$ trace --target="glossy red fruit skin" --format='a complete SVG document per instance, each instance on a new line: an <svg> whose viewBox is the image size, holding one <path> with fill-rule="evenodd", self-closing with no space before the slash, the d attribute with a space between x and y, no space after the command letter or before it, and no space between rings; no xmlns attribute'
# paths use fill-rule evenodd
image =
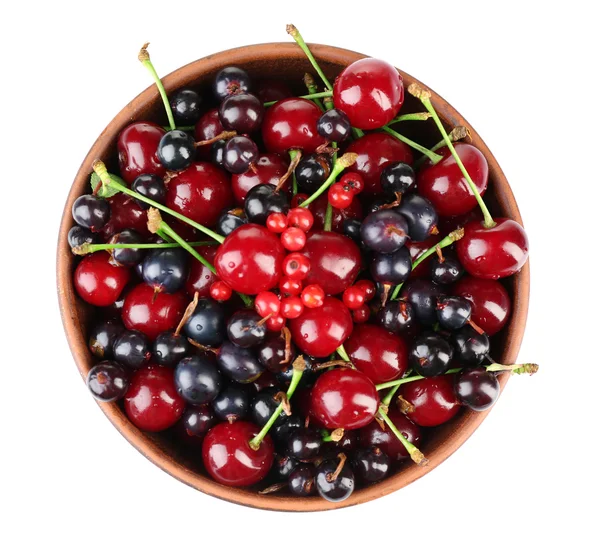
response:
<svg viewBox="0 0 600 551"><path fill-rule="evenodd" d="M352 331L352 318L350 312L341 301L332 297L326 297L323 306L318 308L305 308L303 313L297 318L289 321L289 326L294 342L302 352L317 358L325 358L331 354L345 341Z"/></svg>
<svg viewBox="0 0 600 551"><path fill-rule="evenodd" d="M377 132L371 134L367 134L352 143L346 151L359 154L356 162L352 167L352 171L360 174L363 178L365 186L363 193L368 194L379 194L383 192L380 181L381 172L386 164L390 162L403 162L412 165L413 161L413 154L409 147L395 138L385 133Z"/></svg>
<svg viewBox="0 0 600 551"><path fill-rule="evenodd" d="M245 421L237 421L233 423L221 423L212 428L204 438L202 453L204 465L211 477L218 482L227 486L238 487L248 486L259 482L264 479L272 466L274 455L274 447L271 439L268 434L256 451L249 446L249 442L261 430L255 425Z"/></svg>
<svg viewBox="0 0 600 551"><path fill-rule="evenodd" d="M87 303L100 307L110 306L116 301L131 278L131 272L128 268L114 265L110 263L110 254L105 251L99 251L84 257L78 265L74 274L74 286L79 296Z"/></svg>
<svg viewBox="0 0 600 551"><path fill-rule="evenodd" d="M200 262L191 262L188 276L185 287L188 296L193 297L195 292L198 292L200 298L205 298L210 296L210 288L212 284L218 281L218 277ZM195 248L198 253L206 259L209 263L213 264L217 250L217 246L200 246Z"/></svg>
<svg viewBox="0 0 600 551"><path fill-rule="evenodd" d="M357 429L366 426L373 420L379 406L379 397L374 384L366 375L352 368L338 368L322 374L317 380L311 391L311 403L310 408L311 416L325 427L330 429L341 428L349 430Z"/></svg>
<svg viewBox="0 0 600 551"><path fill-rule="evenodd" d="M188 303L187 297L182 290L172 294L162 293L156 293L153 287L145 283L140 283L131 290L125 299L122 311L122 320L127 329L140 331L153 341L161 332L168 331L176 327L179 322Z"/></svg>
<svg viewBox="0 0 600 551"><path fill-rule="evenodd" d="M111 215L108 221L100 230L100 235L107 241L115 234L126 229L130 229L134 230L144 237L152 236L147 227L147 211L141 208L133 198L123 193L119 193L107 199L110 205L111 211Z"/></svg>
<svg viewBox="0 0 600 551"><path fill-rule="evenodd" d="M132 123L122 130L118 137L117 144L120 172L124 181L130 184L141 174L154 174L161 177L166 173L166 169L161 165L156 153L160 140L165 133L165 129L151 122L142 121Z"/></svg>
<svg viewBox="0 0 600 551"><path fill-rule="evenodd" d="M304 281L305 286L315 284L320 285L326 294L335 295L340 294L354 282L361 268L361 256L359 248L350 238L334 232L318 231L310 235L302 252L310 261L311 267Z"/></svg>
<svg viewBox="0 0 600 551"><path fill-rule="evenodd" d="M454 285L453 291L453 295L465 297L472 305L471 319L490 336L499 332L505 325L510 317L511 309L511 301L507 291L498 281L493 280L476 278L471 276L465 276Z"/></svg>
<svg viewBox="0 0 600 551"><path fill-rule="evenodd" d="M343 233L343 222L348 219L362 220L363 216L363 210L359 199L355 196L349 207L341 210L336 208L332 208L332 224L331 228L333 232ZM325 215L328 202L327 194L323 194L310 204L308 208L312 213L314 217L314 221L312 231L322 230L324 227Z"/></svg>
<svg viewBox="0 0 600 551"><path fill-rule="evenodd" d="M422 254L430 248L438 243L441 239L439 235L435 235L428 237L425 241L417 242L409 241L406 245L409 250L413 262ZM409 279L424 278L430 277L430 271L431 257L430 257L419 264L416 268L412 270Z"/></svg>
<svg viewBox="0 0 600 551"><path fill-rule="evenodd" d="M436 165L426 164L417 174L417 185L419 194L431 201L440 216L449 217L465 214L477 206L476 199L454 158L448 148L444 147L436 152L444 157ZM488 164L483 154L476 147L466 143L456 143L454 147L482 197L487 189L488 177Z"/></svg>
<svg viewBox="0 0 600 551"><path fill-rule="evenodd" d="M401 337L389 333L378 325L366 324L355 325L351 335L344 345L347 352L356 368L370 378L374 383L378 384L400 378L404 375L407 369L408 356L407 345Z"/></svg>
<svg viewBox="0 0 600 551"><path fill-rule="evenodd" d="M378 447L389 456L392 461L400 461L408 458L410 456L401 442L386 425L384 429L375 421L361 429L359 434L361 446L367 448ZM421 441L421 429L404 415L392 407L388 413L389 418L408 441L418 447Z"/></svg>
<svg viewBox="0 0 600 551"><path fill-rule="evenodd" d="M285 255L285 251L278 237L263 226L255 224L246 224L233 231L218 248L214 264L219 278L227 283L235 291L247 294L254 295L275 287L281 276L281 266Z"/></svg>
<svg viewBox="0 0 600 551"><path fill-rule="evenodd" d="M431 427L440 425L448 421L456 415L461 408L455 393L452 375L443 375L434 377L426 378L401 385L401 395L414 406L415 410L407 415L410 420L420 426Z"/></svg>
<svg viewBox="0 0 600 551"><path fill-rule="evenodd" d="M229 177L225 171L210 163L204 162L193 163L186 169L178 174L169 182L165 201L166 206L205 226L213 226L217 221L222 211L231 206L233 199Z"/></svg>
<svg viewBox="0 0 600 551"><path fill-rule="evenodd" d="M313 101L300 98L289 98L280 101L268 109L265 114L262 127L262 135L265 146L268 151L274 153L284 154L293 149L300 149L305 154L314 152L318 146L326 142L317 132L317 122L322 113Z"/></svg>
<svg viewBox="0 0 600 551"><path fill-rule="evenodd" d="M157 432L162 431L172 426L179 420L185 408L185 401L178 394L175 387L172 370L163 366L152 364L135 372L131 380L129 388L124 398L125 412L132 423L141 430L151 432Z"/></svg>
<svg viewBox="0 0 600 551"><path fill-rule="evenodd" d="M287 171L288 165L280 155L272 153L260 155L255 164L255 171L249 170L241 174L233 174L231 178L231 185L236 204L243 206L247 193L254 187L261 184L271 184L276 186L281 178ZM291 179L287 180L282 189L288 194L291 189Z"/></svg>
<svg viewBox="0 0 600 551"><path fill-rule="evenodd" d="M466 224L464 237L456 243L456 249L459 260L465 269L470 275L486 279L497 279L511 276L520 270L527 260L529 252L529 245L527 236L522 226L514 220L503 218L497 218L495 227L487 229L478 220Z"/></svg>
<svg viewBox="0 0 600 551"><path fill-rule="evenodd" d="M212 139L222 132L224 129L219 117L219 108L214 108L203 115L196 124L195 129L195 137L197 141L202 141ZM197 154L200 159L209 161L211 157L211 152L212 144L197 147Z"/></svg>
<svg viewBox="0 0 600 551"><path fill-rule="evenodd" d="M394 67L385 61L372 58L365 58L356 61L344 69L335 81L333 91L334 106L347 114L352 126L365 130L372 130L386 125L396 116L404 101L404 89L402 77Z"/></svg>

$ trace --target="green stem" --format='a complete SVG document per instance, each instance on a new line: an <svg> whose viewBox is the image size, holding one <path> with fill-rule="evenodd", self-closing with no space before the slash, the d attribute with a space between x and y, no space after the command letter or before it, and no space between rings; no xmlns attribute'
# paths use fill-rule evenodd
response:
<svg viewBox="0 0 600 551"><path fill-rule="evenodd" d="M420 112L418 113L412 113L399 116L389 122L387 126L397 123L407 121L419 121L428 120L432 116L427 112Z"/></svg>
<svg viewBox="0 0 600 551"><path fill-rule="evenodd" d="M155 233L162 239L162 240L168 243L172 243L172 239L171 239L165 234L161 231L160 230Z"/></svg>
<svg viewBox="0 0 600 551"><path fill-rule="evenodd" d="M338 354L344 361L352 363L342 343L336 350Z"/></svg>
<svg viewBox="0 0 600 551"><path fill-rule="evenodd" d="M439 130L442 135L447 146L454 158L476 199L483 214L484 218L483 226L490 229L496 225L476 186L471 178L462 161L458 155L449 136L444 127L436 111L431 102L430 93L413 84L409 88L409 92L420 99L424 106L431 115Z"/></svg>
<svg viewBox="0 0 600 551"><path fill-rule="evenodd" d="M296 177L295 170L294 170L292 174L292 195L295 196L298 192L298 185ZM299 153L299 150L295 150L291 149L293 150L289 150L290 161L293 161Z"/></svg>
<svg viewBox="0 0 600 551"><path fill-rule="evenodd" d="M216 274L216 270L214 266L209 262L201 255L188 243L184 240L164 221L162 221L159 230L163 232L174 240L178 244L189 253L214 274Z"/></svg>
<svg viewBox="0 0 600 551"><path fill-rule="evenodd" d="M493 363L486 367L486 371L494 372L503 371L509 371L513 374L533 374L537 372L539 368L538 364L530 363L508 365L504 365Z"/></svg>
<svg viewBox="0 0 600 551"><path fill-rule="evenodd" d="M412 264L412 270L416 269L423 261L436 252L437 248L444 248L452 244L460 239L464 236L464 228L459 228L452 232L435 245L430 248L419 256ZM403 283L399 283L395 288L391 296L391 300L395 300L398 296L403 285Z"/></svg>
<svg viewBox="0 0 600 551"><path fill-rule="evenodd" d="M352 128L352 133L355 139L356 139L360 138L366 134L361 130L357 128L353 127Z"/></svg>
<svg viewBox="0 0 600 551"><path fill-rule="evenodd" d="M401 385L411 382L423 379L424 377L420 375L413 376L407 377L401 379L387 382L376 385L376 390L383 390L391 387L390 391L382 401L382 404L389 406L394 395ZM444 374L452 374L460 372L463 368L454 368L449 370Z"/></svg>
<svg viewBox="0 0 600 551"><path fill-rule="evenodd" d="M162 99L169 123L170 130L174 130L176 127L169 101L168 97L161 80L156 71L151 61L147 48L150 43L146 43L139 52L138 57L139 61L145 66L150 73L157 87Z"/></svg>
<svg viewBox="0 0 600 551"><path fill-rule="evenodd" d="M470 136L469 132L467 128L463 126L458 126L453 128L449 134L450 139L455 142L459 141ZM436 151L447 145L445 139L443 139L430 148L431 151ZM428 160L428 156L422 155L414 164L415 169L419 168L424 163Z"/></svg>
<svg viewBox="0 0 600 551"><path fill-rule="evenodd" d="M332 90L332 85L324 74L316 60L306 44L303 38L297 28L292 24L287 24L286 29L287 33L290 34L297 44L298 44L309 60L311 64L322 80L328 90Z"/></svg>
<svg viewBox="0 0 600 551"><path fill-rule="evenodd" d="M225 238L206 227L171 209L138 193L133 191L119 183L112 180L103 162L98 160L94 162L92 167L94 171L100 178L103 185L124 193L156 208L184 222L210 237L219 243L223 243Z"/></svg>
<svg viewBox="0 0 600 551"><path fill-rule="evenodd" d="M104 250L121 249L161 249L178 248L180 247L179 243L173 242L169 242L165 243L142 243L138 244L116 243L111 243L91 244L87 243L75 248L76 250L75 254L84 255ZM214 245L217 243L210 241L200 241L196 242L189 242L188 244L192 247L210 245Z"/></svg>
<svg viewBox="0 0 600 551"><path fill-rule="evenodd" d="M331 231L332 225L333 211L333 207L328 201L325 213L324 222L324 231Z"/></svg>
<svg viewBox="0 0 600 551"><path fill-rule="evenodd" d="M304 78L304 82L307 89L310 95L318 93L318 89L314 80L313 76L309 73L305 73ZM325 109L323 103L320 98L314 98L314 102L323 112ZM325 98L325 100L331 101L331 96Z"/></svg>
<svg viewBox="0 0 600 551"><path fill-rule="evenodd" d="M333 184L340 173L345 169L355 163L357 156L355 153L346 153L341 157L336 160L330 174L326 181L320 186L320 188L301 204L300 207L306 207L315 200Z"/></svg>
<svg viewBox="0 0 600 551"><path fill-rule="evenodd" d="M408 145L414 149L420 152L428 157L434 164L440 161L443 157L426 148L404 136L391 129L385 126L380 129Z"/></svg>
<svg viewBox="0 0 600 551"><path fill-rule="evenodd" d="M323 98L328 97L332 95L332 91L323 91L325 92L320 92L299 96L297 97L304 99L310 99ZM266 102L262 105L266 106L270 106L273 105L278 102L276 101L272 101L268 102Z"/></svg>
<svg viewBox="0 0 600 551"><path fill-rule="evenodd" d="M378 413L393 433L400 441L403 445L411 457L412 460L416 463L423 466L427 464L427 460L416 446L407 440L404 436L397 428L388 416L383 407L380 407Z"/></svg>

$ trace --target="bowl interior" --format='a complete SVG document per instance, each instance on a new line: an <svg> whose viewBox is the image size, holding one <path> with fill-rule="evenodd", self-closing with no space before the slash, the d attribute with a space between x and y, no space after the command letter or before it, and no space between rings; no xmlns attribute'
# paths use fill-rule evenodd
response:
<svg viewBox="0 0 600 551"><path fill-rule="evenodd" d="M397 473L376 485L355 491L349 499L337 504L327 502L318 497L299 498L276 494L260 495L253 489L238 489L221 486L205 475L199 451L193 452L178 445L170 432L155 434L142 433L130 423L117 404L98 404L115 426L139 451L158 466L180 480L204 492L229 501L265 509L295 511L315 511L344 507L371 500L403 487L430 471L450 455L468 438L487 415L464 410L449 423L425 432L421 449L430 461L426 468L406 462ZM92 310L76 296L72 283L72 274L76 262L67 245L67 232L73 224L70 212L73 201L88 190L92 162L98 158L104 160L110 170L117 171L116 138L121 129L134 120L149 120L167 124L161 101L155 87L149 87L122 110L101 134L81 166L70 191L62 218L57 255L57 276L59 300L65 330L75 360L83 378L95 363L87 347L86 327ZM284 79L298 95L305 94L301 79L305 72L315 73L296 44L278 43L244 47L218 53L184 66L163 79L167 93L185 85L205 92L204 97L210 97L209 85L218 70L226 65L236 65L245 68L253 78ZM483 152L490 164L489 187L485 198L493 216L505 216L522 222L513 194L497 162L479 136L457 112L434 92L431 99L447 128L463 124L471 130L471 142ZM510 294L513 304L513 312L509 324L494 339L491 355L500 363L514 363L523 337L529 296L529 266L528 262L519 274L502 281ZM311 49L327 76L332 79L346 66L364 55L342 49L320 45L310 45ZM426 147L441 140L433 121L403 122L401 132ZM407 94L401 113L424 111L419 101ZM417 80L401 71L406 86ZM500 375L502 388L507 383L508 375Z"/></svg>

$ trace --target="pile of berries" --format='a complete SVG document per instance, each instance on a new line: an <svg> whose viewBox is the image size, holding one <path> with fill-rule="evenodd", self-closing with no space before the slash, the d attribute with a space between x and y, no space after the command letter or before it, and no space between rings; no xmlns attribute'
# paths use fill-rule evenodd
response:
<svg viewBox="0 0 600 551"><path fill-rule="evenodd" d="M511 298L498 279L516 274L528 259L528 243L524 230L515 220L492 218L481 197L488 189L488 167L484 155L470 143L456 142L467 134L462 127L447 134L425 90L413 85L407 91L421 99L426 112L402 114L405 88L398 70L383 61L362 58L343 70L332 85L310 58L326 89L320 92L310 74L305 76L308 95L296 98L282 81L255 81L240 67L225 67L215 77L210 92L182 88L168 97L156 76L170 124L166 129L151 121L135 121L122 130L118 138L119 174L110 173L101 160L94 162L90 193L75 200L69 245L80 258L73 275L78 297L97 308L88 333L90 351L98 360L86 379L90 392L100 401L119 401L131 422L143 432L169 431L192 456L198 469L226 486L254 486L261 492L285 491L298 496L318 494L331 502L347 499L356 486L372 484L399 470L407 459L423 465L427 460L419 448L426 436L422 429L447 423L465 406L478 412L492 406L500 393L496 372L534 373L536 365L501 366L490 359L490 339L506 325L511 313ZM429 150L391 129L405 120L434 120L443 140ZM305 52L309 49L292 25L287 30ZM138 58L155 75L146 46Z"/></svg>

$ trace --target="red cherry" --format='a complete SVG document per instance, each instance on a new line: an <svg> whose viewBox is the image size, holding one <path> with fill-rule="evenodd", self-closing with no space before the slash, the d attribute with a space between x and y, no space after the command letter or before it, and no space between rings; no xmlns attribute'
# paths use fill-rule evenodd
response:
<svg viewBox="0 0 600 551"><path fill-rule="evenodd" d="M330 297L325 297L323 306L319 308L306 308L299 318L290 321L290 328L294 342L303 352L313 357L322 358L329 356L343 343L352 331L352 319L349 311L340 300Z"/></svg>
<svg viewBox="0 0 600 551"><path fill-rule="evenodd" d="M266 79L259 82L256 91L257 97L264 103L273 101L277 101L294 96L288 85L283 80Z"/></svg>
<svg viewBox="0 0 600 551"><path fill-rule="evenodd" d="M299 297L295 296L287 297L281 300L281 314L284 318L289 319L294 319L300 316L304 310L304 305L302 301Z"/></svg>
<svg viewBox="0 0 600 551"><path fill-rule="evenodd" d="M353 172L360 174L364 181L365 188L364 192L370 194L379 194L383 193L380 181L381 172L387 163L398 161L413 165L413 155L408 145L385 133L377 132L362 137L352 143L346 151L359 154L356 162L352 167Z"/></svg>
<svg viewBox="0 0 600 551"><path fill-rule="evenodd" d="M439 235L434 235L429 237L425 241L419 242L409 241L406 245L411 255L411 258L413 262L422 254L441 240ZM430 265L432 256L419 264L416 268L412 270L409 276L410 279L421 278L426 278L430 277Z"/></svg>
<svg viewBox="0 0 600 551"><path fill-rule="evenodd" d="M214 300L221 301L226 301L230 299L232 295L232 291L231 287L222 281L216 281L211 285L210 290L210 295Z"/></svg>
<svg viewBox="0 0 600 551"><path fill-rule="evenodd" d="M339 181L339 183L350 188L354 194L358 194L364 190L364 181L361 175L355 172L347 172L342 175Z"/></svg>
<svg viewBox="0 0 600 551"><path fill-rule="evenodd" d="M162 177L167 171L160 163L157 156L158 144L165 133L164 129L152 122L136 122L127 126L118 136L117 145L119 161L120 173L124 181L130 184L141 174L152 174Z"/></svg>
<svg viewBox="0 0 600 551"><path fill-rule="evenodd" d="M366 426L373 420L379 406L379 397L374 384L366 375L352 368L337 368L322 374L317 380L311 392L310 414L323 426L330 429L341 428L348 430L356 429Z"/></svg>
<svg viewBox="0 0 600 551"><path fill-rule="evenodd" d="M317 285L309 285L302 290L301 298L303 303L306 307L311 308L317 308L323 306L325 298L325 293L321 286Z"/></svg>
<svg viewBox="0 0 600 551"><path fill-rule="evenodd" d="M362 307L365 303L366 299L366 293L361 289L357 286L351 286L344 291L342 299L345 305L351 310L355 310Z"/></svg>
<svg viewBox="0 0 600 551"><path fill-rule="evenodd" d="M415 407L414 411L407 414L410 420L420 426L433 427L447 422L457 414L460 408L454 389L453 378L448 375L430 377L404 384L401 388L401 395Z"/></svg>
<svg viewBox="0 0 600 551"><path fill-rule="evenodd" d="M319 284L327 294L333 295L340 294L353 283L361 267L361 257L359 248L350 238L331 232L320 231L314 233L308 238L303 252L310 262L311 267L305 281L306 285Z"/></svg>
<svg viewBox="0 0 600 551"><path fill-rule="evenodd" d="M363 323L369 320L371 312L369 306L365 304L357 309L351 311L354 323Z"/></svg>
<svg viewBox="0 0 600 551"><path fill-rule="evenodd" d="M286 256L283 262L282 270L286 276L300 281L306 278L310 270L311 266L309 259L303 254L295 252Z"/></svg>
<svg viewBox="0 0 600 551"><path fill-rule="evenodd" d="M153 287L145 283L140 283L131 290L125 298L122 313L122 320L128 330L137 330L145 334L151 340L155 339L161 332L168 331L176 327L179 322L188 303L185 293L181 291L172 294L164 293L156 293Z"/></svg>
<svg viewBox="0 0 600 551"><path fill-rule="evenodd" d="M301 281L293 279L288 277L284 277L280 282L279 287L280 291L286 296L296 296L300 294L302 290L302 285Z"/></svg>
<svg viewBox="0 0 600 551"><path fill-rule="evenodd" d="M496 334L504 327L508 320L511 312L511 301L507 291L498 281L493 280L481 279L469 276L465 276L455 284L452 294L466 298L472 305L471 319L490 336Z"/></svg>
<svg viewBox="0 0 600 551"><path fill-rule="evenodd" d="M258 293L255 299L255 309L258 314L263 317L266 317L270 315L275 315L279 314L281 305L279 297L275 293L268 291L263 291Z"/></svg>
<svg viewBox="0 0 600 551"><path fill-rule="evenodd" d="M74 274L74 286L79 296L88 303L100 307L112 305L118 298L130 279L131 273L128 268L114 265L110 263L110 254L105 251L99 251L84 257L78 265Z"/></svg>
<svg viewBox="0 0 600 551"><path fill-rule="evenodd" d="M267 217L266 224L267 228L274 233L282 233L287 227L288 223L286 215L282 213L272 213Z"/></svg>
<svg viewBox="0 0 600 551"><path fill-rule="evenodd" d="M352 334L344 346L355 367L369 377L374 383L378 384L400 378L405 374L408 366L408 352L406 344L402 338L386 331L378 326L370 324L364 324L354 327Z"/></svg>
<svg viewBox="0 0 600 551"><path fill-rule="evenodd" d="M204 439L202 451L204 466L213 479L222 484L235 487L247 486L258 483L267 475L272 465L274 456L274 448L271 438L267 435L256 451L252 449L249 443L261 429L253 424L245 421L237 421L233 423L221 423L212 428Z"/></svg>
<svg viewBox="0 0 600 551"><path fill-rule="evenodd" d="M346 113L352 125L357 128L369 130L379 128L386 125L396 116L404 101L404 89L402 77L394 67L385 61L371 58L365 58L356 61L344 69L336 79L334 85L334 106Z"/></svg>
<svg viewBox="0 0 600 551"><path fill-rule="evenodd" d="M369 449L373 447L378 447L389 456L392 461L400 461L409 457L409 455L401 441L397 438L387 425L383 428L375 421L360 430L360 442L362 446ZM411 421L404 415L395 409L389 409L388 416L393 424L408 441L418 447L421 440L421 429Z"/></svg>
<svg viewBox="0 0 600 551"><path fill-rule="evenodd" d="M335 183L329 188L328 193L328 200L332 207L339 209L344 209L348 208L351 204L354 197L354 194L349 187L346 187L339 183Z"/></svg>
<svg viewBox="0 0 600 551"><path fill-rule="evenodd" d="M527 236L522 226L514 220L503 218L495 219L496 226L492 228L485 228L478 220L466 224L464 237L456 243L456 249L459 260L467 272L474 276L486 279L496 279L513 275L520 270L527 260L529 252L529 245Z"/></svg>
<svg viewBox="0 0 600 551"><path fill-rule="evenodd" d="M225 171L210 163L199 162L194 163L171 179L168 186L165 202L166 206L180 213L205 226L213 226L217 221L223 210L231 206L232 196L229 177Z"/></svg>
<svg viewBox="0 0 600 551"><path fill-rule="evenodd" d="M254 295L275 287L281 276L281 267L285 252L278 237L271 233L265 227L254 224L245 224L231 233L219 247L215 259L215 266L218 276L237 292Z"/></svg>
<svg viewBox="0 0 600 551"><path fill-rule="evenodd" d="M436 152L444 158L434 165L429 164L424 166L419 172L417 178L418 192L432 203L440 216L450 217L465 214L477 206L477 201L458 165L448 148L442 148ZM488 176L488 164L483 154L475 147L466 143L456 143L454 147L480 194L484 194L487 188Z"/></svg>
<svg viewBox="0 0 600 551"><path fill-rule="evenodd" d="M294 196L293 196L290 204L292 209L295 208L299 207L299 205L303 203L309 197L307 194L299 193Z"/></svg>
<svg viewBox="0 0 600 551"><path fill-rule="evenodd" d="M440 235L444 236L459 228L463 228L469 222L474 220L483 221L483 215L479 207L476 208L464 214L453 217L449 217L440 218L437 225Z"/></svg>
<svg viewBox="0 0 600 551"><path fill-rule="evenodd" d="M342 209L332 208L332 223L331 230L342 234L344 221L348 219L361 220L363 217L363 210L360 202L356 196L353 196L352 202L348 208ZM316 231L324 228L325 215L328 203L328 195L323 194L310 204L309 208L314 217L314 223L312 229Z"/></svg>
<svg viewBox="0 0 600 551"><path fill-rule="evenodd" d="M254 170L251 169L241 174L234 174L231 178L231 184L236 203L243 206L247 193L254 187L261 184L271 184L277 186L281 177L286 173L288 166L286 162L277 154L262 154L254 164ZM286 193L290 191L291 179L288 179L282 188Z"/></svg>
<svg viewBox="0 0 600 551"><path fill-rule="evenodd" d="M266 322L266 326L268 330L273 332L277 332L281 331L286 324L286 320L283 316L278 314L279 315L274 315L269 318Z"/></svg>
<svg viewBox="0 0 600 551"><path fill-rule="evenodd" d="M151 364L135 372L131 380L130 385L124 399L124 406L127 416L136 427L144 431L157 432L167 429L176 423L184 412L185 402L176 391L172 370L162 366Z"/></svg>
<svg viewBox="0 0 600 551"><path fill-rule="evenodd" d="M203 141L212 139L224 131L219 115L219 108L214 108L203 115L196 124L195 129L195 137L197 141ZM212 144L197 147L197 153L200 158L207 161L211 159L211 152Z"/></svg>
<svg viewBox="0 0 600 551"><path fill-rule="evenodd" d="M293 227L285 229L281 235L281 240L282 244L286 250L293 251L299 251L304 248L306 241L306 234L302 230L298 228Z"/></svg>
<svg viewBox="0 0 600 551"><path fill-rule="evenodd" d="M309 100L298 98L289 98L280 101L268 109L265 114L262 127L262 133L264 144L269 152L284 154L293 149L301 149L305 154L314 152L318 146L326 142L317 132L317 122L323 113L316 104Z"/></svg>
<svg viewBox="0 0 600 551"><path fill-rule="evenodd" d="M376 294L376 286L372 281L368 280L360 280L355 283L355 287L359 288L365 293L366 301L368 301L374 298Z"/></svg>
<svg viewBox="0 0 600 551"><path fill-rule="evenodd" d="M186 292L192 298L197 291L200 299L210 296L210 287L218 280L217 276L200 262L191 262L189 273L185 286ZM198 253L206 259L209 263L213 264L217 250L217 246L200 246L195 248Z"/></svg>
<svg viewBox="0 0 600 551"><path fill-rule="evenodd" d="M314 218L312 213L309 209L305 208L298 208L293 208L288 212L287 217L288 225L291 227L295 227L300 229L305 233L309 231L312 227L314 222Z"/></svg>
<svg viewBox="0 0 600 551"><path fill-rule="evenodd" d="M103 226L99 232L106 241L115 234L127 229L132 229L139 233L143 238L150 237L150 233L147 226L148 220L147 215L147 211L141 208L139 204L131 197L123 193L119 193L107 199L111 209L111 215L107 223Z"/></svg>

